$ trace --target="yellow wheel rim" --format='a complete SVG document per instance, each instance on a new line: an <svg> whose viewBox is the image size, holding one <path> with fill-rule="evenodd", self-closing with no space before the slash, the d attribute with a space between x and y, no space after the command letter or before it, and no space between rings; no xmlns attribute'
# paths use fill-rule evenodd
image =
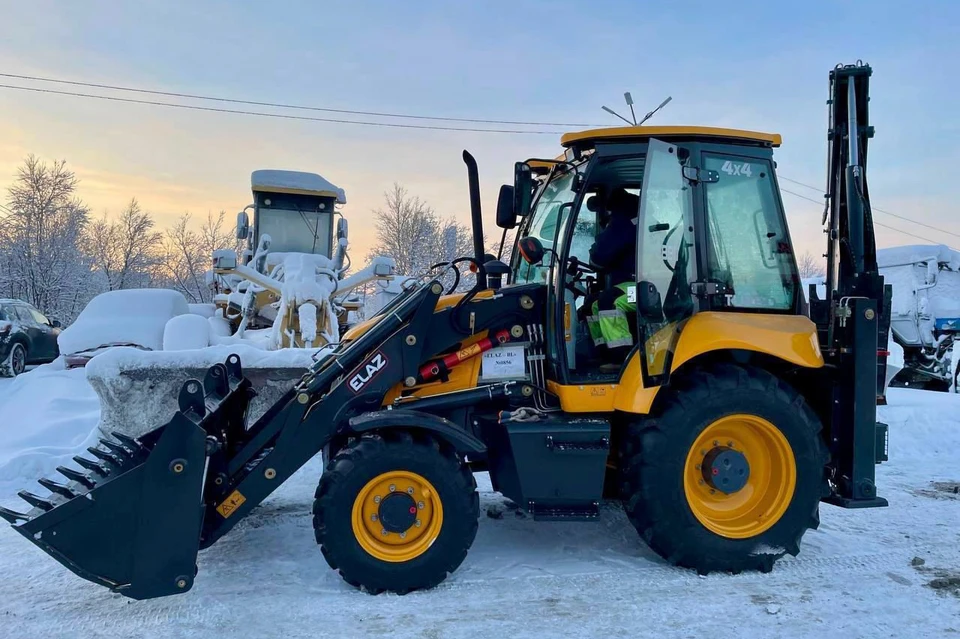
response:
<svg viewBox="0 0 960 639"><path fill-rule="evenodd" d="M357 495L352 510L352 527L355 537L362 548L373 557L383 561L396 563L409 561L425 553L436 540L442 527L443 509L439 496L431 483L416 473L398 470L384 473L370 480Z"/></svg>
<svg viewBox="0 0 960 639"><path fill-rule="evenodd" d="M740 539L753 537L766 531L781 518L792 500L796 484L796 464L792 449L782 432L770 422L756 415L734 414L719 419L707 426L697 438L687 455L684 471L684 490L688 505L699 522L709 530L725 538Z"/></svg>

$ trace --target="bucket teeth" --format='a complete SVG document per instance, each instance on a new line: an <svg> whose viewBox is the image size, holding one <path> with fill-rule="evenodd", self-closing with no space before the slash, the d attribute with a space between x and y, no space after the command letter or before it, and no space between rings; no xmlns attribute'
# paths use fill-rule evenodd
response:
<svg viewBox="0 0 960 639"><path fill-rule="evenodd" d="M100 444L106 448L121 460L128 459L133 459L134 453L122 444L105 439L100 439Z"/></svg>
<svg viewBox="0 0 960 639"><path fill-rule="evenodd" d="M122 465L122 460L113 454L95 447L88 447L87 450L90 454L105 462L109 465L111 465L118 469L120 469Z"/></svg>
<svg viewBox="0 0 960 639"><path fill-rule="evenodd" d="M80 495L81 494L68 486L69 485L62 484L46 478L42 478L37 481L42 486L52 492L68 498L72 498Z"/></svg>
<svg viewBox="0 0 960 639"><path fill-rule="evenodd" d="M144 446L136 439L117 431L112 431L111 434L114 438L126 446L130 451L137 452L145 451Z"/></svg>
<svg viewBox="0 0 960 639"><path fill-rule="evenodd" d="M95 482L88 476L82 472L61 466L58 466L56 470L67 478L75 481L89 489L94 488Z"/></svg>
<svg viewBox="0 0 960 639"><path fill-rule="evenodd" d="M30 492L24 490L17 493L19 497L31 505L46 511L52 510L54 506L53 503Z"/></svg>
<svg viewBox="0 0 960 639"><path fill-rule="evenodd" d="M87 470L91 471L98 474L102 477L106 477L110 472L97 462L78 456L74 456L73 459L76 463Z"/></svg>
<svg viewBox="0 0 960 639"><path fill-rule="evenodd" d="M30 521L28 516L15 511L0 507L0 516L14 526L18 521Z"/></svg>

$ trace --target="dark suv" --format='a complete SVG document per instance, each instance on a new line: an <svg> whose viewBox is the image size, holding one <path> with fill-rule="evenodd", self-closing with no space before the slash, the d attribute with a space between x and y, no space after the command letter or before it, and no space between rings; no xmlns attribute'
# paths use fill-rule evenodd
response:
<svg viewBox="0 0 960 639"><path fill-rule="evenodd" d="M19 300L0 299L0 376L15 376L23 372L28 364L38 364L52 361L59 356L57 337L60 332L60 324L57 320L51 321L30 305Z"/></svg>

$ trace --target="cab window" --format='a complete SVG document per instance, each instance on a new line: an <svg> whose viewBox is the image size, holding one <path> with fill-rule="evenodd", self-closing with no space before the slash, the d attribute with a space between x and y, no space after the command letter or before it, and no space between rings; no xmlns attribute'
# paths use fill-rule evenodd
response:
<svg viewBox="0 0 960 639"><path fill-rule="evenodd" d="M765 310L791 310L799 287L799 281L784 218L776 195L772 177L772 168L768 160L723 155L705 154L704 168L717 172L720 180L706 185L708 280L722 285L728 292L725 305L734 308Z"/></svg>
<svg viewBox="0 0 960 639"><path fill-rule="evenodd" d="M540 240L545 249L553 249L558 226L563 216L569 214L570 206L576 195L572 188L575 170L568 170L565 174L555 178L545 186L542 194L538 200L532 213L528 229L525 235L535 237ZM546 282L549 265L554 256L548 254L542 264L534 265L528 264L516 255L514 261L514 271L512 281L516 283L542 283Z"/></svg>

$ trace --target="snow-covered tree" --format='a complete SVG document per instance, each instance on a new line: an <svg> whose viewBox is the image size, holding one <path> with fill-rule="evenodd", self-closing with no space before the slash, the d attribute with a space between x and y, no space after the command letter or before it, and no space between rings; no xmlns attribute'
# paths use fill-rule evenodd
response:
<svg viewBox="0 0 960 639"><path fill-rule="evenodd" d="M416 196L411 196L404 187L395 183L392 189L384 194L385 206L374 211L377 243L371 252L371 256L380 255L390 256L396 261L398 273L414 276L434 264L473 254L472 235L469 227L451 218L443 219L427 203Z"/></svg>
<svg viewBox="0 0 960 639"><path fill-rule="evenodd" d="M110 221L106 215L90 224L86 245L95 268L102 276L107 290L151 287L151 274L161 259L159 250L164 234L154 230L155 224L150 214L142 210L136 198L132 198L117 220Z"/></svg>
<svg viewBox="0 0 960 639"><path fill-rule="evenodd" d="M192 303L204 303L212 301L213 293L207 282L206 274L212 267L212 256L214 249L237 249L237 242L231 226L225 223L225 212L221 211L218 215L209 214L198 230L192 229L190 213L183 214L173 226L167 230L162 242L161 256L154 272L159 285L180 290Z"/></svg>
<svg viewBox="0 0 960 639"><path fill-rule="evenodd" d="M824 277L826 273L826 264L823 258L818 258L808 251L798 256L797 263L800 277L804 279L818 277Z"/></svg>
<svg viewBox="0 0 960 639"><path fill-rule="evenodd" d="M97 291L91 273L91 263L82 252L82 240L88 221L88 209L76 196L77 179L64 160L47 163L30 154L19 169L14 184L9 187L5 208L9 211L0 225L0 296L19 298L32 304L45 313L66 323L72 320Z"/></svg>

